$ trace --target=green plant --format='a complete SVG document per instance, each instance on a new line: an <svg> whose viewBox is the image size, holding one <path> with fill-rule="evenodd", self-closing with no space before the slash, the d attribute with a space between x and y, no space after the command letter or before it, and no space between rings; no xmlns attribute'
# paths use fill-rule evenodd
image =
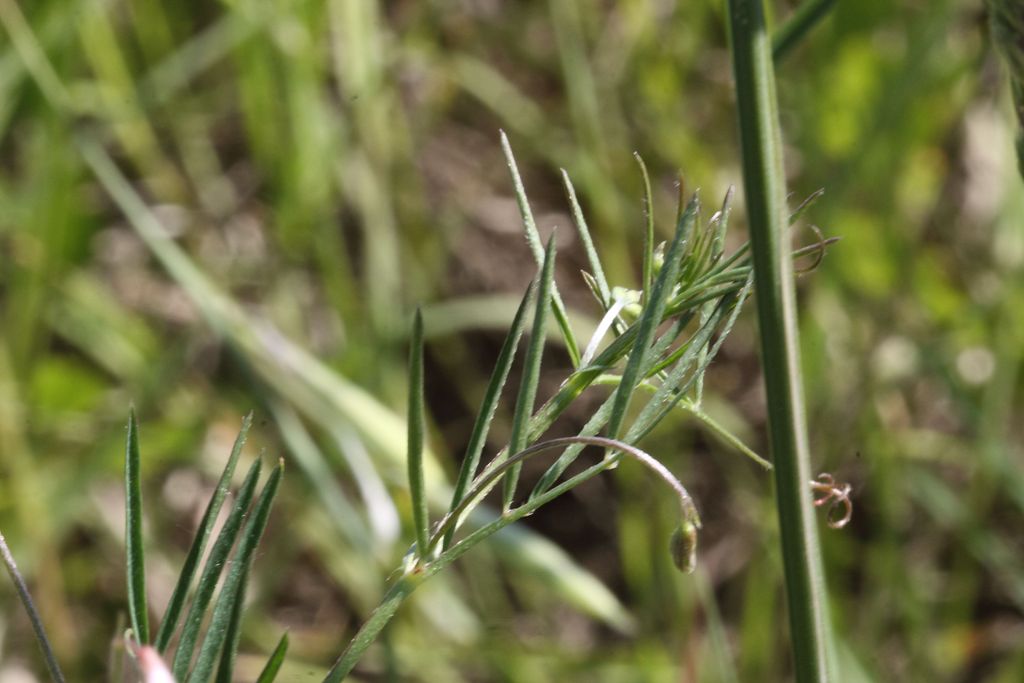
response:
<svg viewBox="0 0 1024 683"><path fill-rule="evenodd" d="M567 175L562 177L592 272L583 274L604 314L593 339L554 395L537 408L535 398L542 364L547 312L560 310L553 276L556 253L553 238L539 256L540 273L523 298L494 367L446 514L431 526L424 469L426 420L423 392L423 319L418 310L414 318L411 341L407 471L416 538L385 597L327 674L327 683L344 679L414 589L501 529L535 512L559 495L615 466L625 456L642 464L673 490L679 502L679 525L667 544L675 565L685 572L694 570L700 518L695 503L684 487L662 464L634 445L674 409L688 413L766 470L773 467L701 410L703 377L733 325L752 288L752 248L745 244L727 257L724 247L732 199L731 190L715 215L704 221L697 195L679 204L672 241L654 248L650 214L644 242L644 290L635 291L610 286ZM160 667L185 614L169 670L177 681L200 683L212 677L218 655L217 682L230 681L238 639L246 578L284 467L279 464L253 504L261 461L255 461L214 544L189 602L189 595L253 419L246 418L186 558L158 631L150 638L146 606L138 429L133 410L129 418L125 461L127 590L131 629L125 638L140 667ZM510 441L481 471L481 455L532 307L533 323L515 403ZM612 391L575 437L543 438L561 414L588 390L611 386ZM517 503L518 476L523 462L546 452L559 455L521 503ZM506 137L502 139L529 242L540 244L529 205ZM587 445L605 451L601 460L560 482L562 475ZM848 494L829 481L810 484L824 496L816 502L848 503ZM503 481L502 514L488 519L482 503L489 492ZM288 647L285 635L268 662L259 680L273 680ZM824 251L829 239L786 254L787 260ZM560 326L567 348L579 348L568 325ZM456 534L465 521L484 514L461 539ZM226 564L231 566L214 603L215 587ZM630 404L650 396L631 419ZM649 207L650 186L641 161ZM44 652L49 652L45 635L39 630ZM605 335L611 331L613 337L598 351ZM208 612L210 623L204 632L202 625ZM232 559L230 549L241 539Z"/></svg>
<svg viewBox="0 0 1024 683"><path fill-rule="evenodd" d="M142 539L142 505L138 432L135 415L133 410L129 415L125 467L126 501L126 548L128 587L128 611L132 627L125 636L138 667L148 682L150 673L164 670L163 660L176 633L178 637L170 673L176 681L200 683L210 680L216 666L216 682L229 683L232 679L247 581L255 550L266 526L283 472L283 461L272 471L259 495L255 497L261 466L260 459L254 461L235 497L234 503L210 551L190 602L188 597L214 525L226 497L234 471L251 425L251 415L246 417L193 541L155 638L149 636L144 573L144 551ZM287 637L285 633L260 676L259 681L272 681L287 650ZM225 570L229 567L214 602L215 589ZM187 611L180 633L177 629L186 605ZM203 621L208 615L210 623L203 632Z"/></svg>
<svg viewBox="0 0 1024 683"><path fill-rule="evenodd" d="M423 466L426 420L423 399L423 322L418 311L414 320L410 359L408 470L416 539L388 593L324 680L341 681L415 588L487 538L583 482L617 465L623 456L638 461L670 486L680 502L680 523L669 544L674 563L685 572L693 570L700 519L692 498L668 469L634 445L670 412L678 408L696 417L766 469L770 466L701 411L702 378L731 328L751 288L750 249L745 245L727 257L723 251L732 193L710 220L703 220L696 195L679 207L672 243L656 250L650 237L645 242L645 261L651 282L648 291L631 292L609 286L566 175L566 189L594 271L586 276L605 315L594 340L556 393L537 409L534 404L541 365L547 310L558 310L554 281L555 241L542 252L538 278L525 294L493 371L448 510L434 526L430 526ZM133 411L129 417L125 463L129 646L142 668L160 665L185 614L170 668L176 681L208 681L219 655L216 681L230 681L238 639L245 584L255 547L265 526L283 468L279 464L253 504L261 461L255 461L213 546L189 602L188 597L251 424L247 416L187 556L159 629L151 639L146 608L138 429ZM520 342L528 309L533 308L533 330L524 358L525 368L516 397L510 443L479 471L481 451ZM544 434L564 411L590 387L609 387L613 390L577 436L544 439ZM551 452L559 455L522 503L516 503L518 474L524 460ZM484 496L503 480L502 513L459 538L456 533L466 519L481 512ZM604 458L561 482L559 478L587 445L603 449ZM528 235L536 230L507 140L503 139ZM259 680L272 680L288 645L283 637ZM630 402L651 394L638 413L628 420ZM215 587L226 564L231 566L214 603ZM824 248L824 242L794 252L797 257ZM601 336L614 329L613 339L597 352ZM40 642L48 654L47 640L40 629ZM209 625L201 629L212 604ZM229 563L235 540L242 539ZM604 428L610 436L596 436Z"/></svg>
<svg viewBox="0 0 1024 683"><path fill-rule="evenodd" d="M748 216L762 355L769 419L769 433L786 581L786 591L796 678L802 682L826 681L834 677L835 648L832 639L824 575L812 499L806 485L812 478L801 373L793 268L787 244L788 212L771 43L766 26L762 0L729 0L729 19L743 167L743 176Z"/></svg>
<svg viewBox="0 0 1024 683"><path fill-rule="evenodd" d="M471 437L449 509L432 529L428 520L421 463L424 436L422 318L418 311L414 320L410 354L409 445L409 480L417 541L407 554L398 578L331 669L324 683L342 681L416 587L496 532L533 513L559 495L615 466L625 454L652 470L675 491L680 503L680 522L668 545L675 565L687 573L694 568L700 518L692 498L674 476L655 459L633 445L677 406L694 415L767 470L772 467L700 411L702 378L751 290L750 249L745 245L726 258L723 248L732 192L710 220L703 222L697 196L678 206L675 235L667 248L655 250L649 221L644 256L644 291L632 292L609 286L567 175L563 175L573 214L593 272L583 274L605 314L594 338L555 394L535 412L534 401L539 376L547 310L560 311L553 279L555 251L553 238L538 256L540 273L521 303L497 361ZM524 370L516 396L510 441L479 474L480 454L523 329L526 309L533 304L533 333L524 357ZM576 437L542 438L561 413L589 387L606 385L615 388ZM501 516L456 540L455 532L494 486L504 481ZM522 502L515 504L522 461L546 452L561 453ZM529 244L540 246L529 204L507 138L502 139ZM597 446L606 452L600 461L559 483L560 477L586 446ZM837 489L830 480L811 485L825 494L814 503L849 503L847 490ZM629 405L643 390L654 394L626 427ZM579 349L568 325L559 325L568 349ZM595 352L601 336L614 328L613 340L599 353ZM794 254L798 256L823 249L825 241ZM595 436L603 428L609 437ZM621 375L611 372L621 365ZM833 520L840 527L846 520Z"/></svg>
<svg viewBox="0 0 1024 683"><path fill-rule="evenodd" d="M432 532L424 464L425 417L422 396L422 320L418 313L413 334L407 459L416 543L403 568L405 573L343 656L327 680L340 680L414 587L482 540L588 478L612 467L626 454L656 470L680 492L681 523L671 542L674 561L682 568L690 568L700 522L692 502L679 483L658 470L654 460L632 445L676 406L689 413L767 468L767 464L701 411L703 376L749 292L752 278L767 286L765 298L781 300L782 313L766 313L771 319L785 321L790 254L781 237L785 216L770 67L763 21L753 4L733 3L734 39L738 58L746 47L756 47L754 72L746 82L741 76L746 66L736 59L742 119L757 142L745 141L745 172L753 222L768 221L768 231L754 233L753 245L725 258L722 243L728 215L728 197L721 216L701 225L696 197L680 207L675 236L664 255L655 250L650 182L641 160L648 206L640 287L634 291L612 288L607 281L566 174L566 190L593 269L586 279L605 312L599 334L582 354L553 279L554 245L543 248L507 140L503 139L529 243L542 272L522 303L488 389L449 509ZM139 463L133 416L130 422L126 477L128 512L128 602L135 647L144 648L151 639L146 617L138 474ZM213 659L223 645L221 672L230 672L248 567L241 561L238 573L230 573L212 614L216 628L207 633L191 676L200 679L212 673ZM526 352L524 378L517 392L510 443L478 475L477 470L489 424L506 379L532 302L534 331ZM553 398L536 411L534 404L544 345L544 328L549 309L554 316L575 369ZM614 391L578 436L563 440L541 440L545 431L582 392L597 386L613 386ZM785 545L790 526L806 541L808 528L813 533L807 489L809 467L806 458L779 468L780 507L802 500L800 525L781 512ZM84 157L117 201L145 227L147 211L120 178L95 140L83 135L78 141ZM790 384L787 391L769 379L769 392L785 406L799 391L799 376L793 377L791 312L789 330L766 344L765 359L789 357L778 366ZM171 620L162 624L154 645L165 649L183 606L204 542L202 528L168 610ZM551 450L562 453L521 505L515 506L519 469L524 459ZM500 518L483 523L462 539L455 538L459 526L497 482L504 482ZM228 301L212 298L201 303L206 314L243 346L252 340ZM173 667L177 678L186 677L206 605L189 614ZM607 453L602 461L558 485L557 481L585 445L601 447ZM196 279L189 263L150 234L151 246L180 280ZM802 439L798 404L793 412L789 448ZM629 410L640 393L654 394L633 421ZM745 92L770 96L753 104L754 116L745 109ZM601 336L611 329L616 337L604 351L597 353ZM196 594L210 600L214 586L201 580ZM735 29L751 17L758 19L749 35ZM808 643L817 637L796 632L795 640ZM271 661L280 662L287 641L283 641ZM251 553L258 535L238 553ZM53 102L70 107L61 94ZM58 80L50 93L62 94ZM758 188L759 179L775 185ZM595 436L604 427L609 437ZM812 618L821 621L821 609Z"/></svg>

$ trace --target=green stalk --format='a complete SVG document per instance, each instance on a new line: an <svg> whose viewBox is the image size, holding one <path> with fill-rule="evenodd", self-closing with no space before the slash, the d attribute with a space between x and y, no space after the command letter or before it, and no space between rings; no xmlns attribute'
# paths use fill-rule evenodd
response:
<svg viewBox="0 0 1024 683"><path fill-rule="evenodd" d="M65 679L55 656L41 619L29 592L26 584L19 570L2 533L0 533L0 560L2 560L30 620L52 680L56 683L64 683Z"/></svg>
<svg viewBox="0 0 1024 683"><path fill-rule="evenodd" d="M504 512L501 516L476 530L425 564L407 565L406 571L387 592L381 602L352 639L326 676L323 683L338 683L345 679L413 591L426 580L449 566L472 548L502 529L533 513L552 500L614 466L615 461L603 458L599 462L517 507ZM442 541L476 500L512 469L517 467L525 460L541 453L560 449L573 444L586 444L626 454L644 466L672 489L680 505L680 520L698 530L701 525L699 514L689 493L667 468L644 451L621 441L600 437L577 436L557 438L535 444L514 454L481 476L460 503L452 508L435 529L426 552L421 556L430 556L430 550Z"/></svg>
<svg viewBox="0 0 1024 683"><path fill-rule="evenodd" d="M773 461L795 671L797 682L825 681L831 679L832 644L821 557L812 499L807 487L811 472L801 379L792 264L785 237L788 220L780 129L777 110L771 42L766 31L762 0L729 0L729 19L737 97L744 180L747 202L769 422L770 448Z"/></svg>
<svg viewBox="0 0 1024 683"><path fill-rule="evenodd" d="M419 575L411 574L399 578L386 594L380 603L349 643L344 651L325 677L323 683L339 683L351 672L366 649L372 644L406 599L420 583Z"/></svg>

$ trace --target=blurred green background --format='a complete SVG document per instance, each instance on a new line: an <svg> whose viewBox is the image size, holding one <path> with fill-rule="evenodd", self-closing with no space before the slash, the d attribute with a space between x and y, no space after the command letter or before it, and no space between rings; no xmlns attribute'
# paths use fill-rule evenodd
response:
<svg viewBox="0 0 1024 683"><path fill-rule="evenodd" d="M293 643L283 680L318 680L377 599L411 538L403 473L406 334L413 306L423 304L428 330L427 387L437 492L454 474L505 325L536 267L524 242L497 131L509 133L543 234L558 226L560 287L582 330L600 315L577 273L586 265L557 176L561 166L572 176L613 283L637 285L644 216L634 149L652 169L659 232L670 234L677 169L711 206L740 175L723 3L656 0L502 2L498 0L250 0L164 3L157 0L0 0L0 524L30 581L67 673L75 680L103 680L109 643L124 630L122 453L128 403L140 416L153 610L160 611L244 412L257 414L247 458L284 456L289 470L250 588L240 675L253 675L285 627ZM800 285L804 361L814 465L854 484L855 517L844 531L821 531L845 680L1024 681L1024 583L1021 364L1024 336L1024 196L1013 158L1013 130L1002 66L990 47L981 0L846 1L777 67L792 204L822 187L826 195L801 219L842 240ZM777 531L769 476L692 422L676 416L643 443L691 487L705 521L698 573L676 574L666 551L674 510L645 475L628 466L577 490L519 528L524 534L479 548L416 595L360 669L364 681L782 681L789 672ZM708 411L763 453L764 407L752 307L744 315L708 376ZM8 583L0 581L0 681L25 681L42 669L30 629ZM552 344L540 392L549 394L570 367L562 349ZM489 454L508 435L508 414L500 412ZM794 10L789 1L771 3L777 24ZM740 191L732 238L745 231Z"/></svg>

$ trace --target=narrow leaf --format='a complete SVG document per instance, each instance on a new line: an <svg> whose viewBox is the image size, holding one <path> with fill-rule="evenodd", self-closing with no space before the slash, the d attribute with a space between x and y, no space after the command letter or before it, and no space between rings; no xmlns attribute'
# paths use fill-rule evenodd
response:
<svg viewBox="0 0 1024 683"><path fill-rule="evenodd" d="M241 537L238 548L214 607L209 627L192 672L185 683L205 683L211 675L214 659L227 637L229 623L241 593L239 587L247 575L253 559L255 549L266 526L273 501L279 487L284 466L283 459L270 475L254 506L253 512L246 525Z"/></svg>
<svg viewBox="0 0 1024 683"><path fill-rule="evenodd" d="M525 294L518 308L497 359L469 440L449 509L454 509L461 501L478 468L480 458L503 388L506 383L525 324L526 312L536 292L536 284L532 283ZM455 530L454 526L445 536L443 548L448 548Z"/></svg>
<svg viewBox="0 0 1024 683"><path fill-rule="evenodd" d="M652 367L685 329L694 316L691 312L687 312L674 321L667 331L655 342L641 371L641 376L645 377L653 372ZM538 481L530 496L531 501L547 492L575 459L584 447L579 444L568 446L563 453L545 472ZM617 396L613 392L592 415L579 433L579 436L594 436L609 420ZM553 422L555 415L549 410L544 410L552 404L551 400L535 415L535 422L542 416ZM602 375L595 375L587 379L588 386ZM621 378L617 378L621 383Z"/></svg>
<svg viewBox="0 0 1024 683"><path fill-rule="evenodd" d="M154 645L159 652L164 653L178 624L189 590L228 490L240 455L252 423L253 416L251 411L244 419L228 460L204 514L183 566L156 636Z"/></svg>
<svg viewBox="0 0 1024 683"><path fill-rule="evenodd" d="M644 407L628 431L624 440L630 443L635 443L660 421L682 397L696 380L696 374L688 374L702 355L701 352L706 350L716 326L721 317L723 304L720 304L688 342L686 350L665 377L655 394Z"/></svg>
<svg viewBox="0 0 1024 683"><path fill-rule="evenodd" d="M539 279L538 292L535 306L532 333L526 352L523 375L520 385L514 410L511 435L507 452L513 454L523 450L527 444L529 421L533 414L545 339L545 327L548 304L553 292L553 280L555 256L555 239L552 235L547 246ZM510 510L522 465L518 464L510 469L504 480L503 510Z"/></svg>
<svg viewBox="0 0 1024 683"><path fill-rule="evenodd" d="M638 331L623 372L622 379L616 393L611 416L608 425L608 433L611 438L617 438L622 426L631 397L636 385L642 377L642 371L657 328L661 321L671 291L676 282L688 236L692 231L699 205L698 199L694 196L680 216L674 238L665 256L664 264L660 273L652 288L651 293L638 324Z"/></svg>
<svg viewBox="0 0 1024 683"><path fill-rule="evenodd" d="M409 371L408 428L407 465L413 520L416 535L417 551L421 559L426 562L429 536L429 516L423 468L423 457L425 426L424 403L423 350L423 325L421 312L418 308L414 317L410 350Z"/></svg>
<svg viewBox="0 0 1024 683"><path fill-rule="evenodd" d="M237 495L235 503L212 548L199 579L195 594L186 617L172 665L172 672L176 680L182 681L187 673L198 638L203 618L210 603L218 580L225 565L231 549L234 544L254 494L261 467L261 462L257 459L252 465Z"/></svg>
<svg viewBox="0 0 1024 683"><path fill-rule="evenodd" d="M638 152L634 152L634 157L640 169L644 187L644 204L646 220L646 227L644 235L642 271L642 281L641 285L642 293L641 303L646 302L653 282L654 246L654 229L653 196L649 174L646 165Z"/></svg>
<svg viewBox="0 0 1024 683"><path fill-rule="evenodd" d="M130 410L127 431L125 466L126 508L126 564L128 607L131 626L136 640L141 644L149 644L148 616L145 587L144 551L142 533L142 500L140 474L140 458L137 423L134 406Z"/></svg>
<svg viewBox="0 0 1024 683"><path fill-rule="evenodd" d="M573 185L567 172L562 168L561 173L566 194L569 202L574 223L578 233L592 272L593 284L589 285L595 292L603 308L607 309L612 303L611 291L581 208Z"/></svg>
<svg viewBox="0 0 1024 683"><path fill-rule="evenodd" d="M542 267L544 252L538 230L530 208L523 183L506 134L502 130L501 135L501 144L511 175L518 205L524 225L526 240L533 254L538 267ZM580 358L579 345L571 328L565 307L556 287L552 291L551 304L556 320L566 344L567 350L574 366L578 366Z"/></svg>
<svg viewBox="0 0 1024 683"><path fill-rule="evenodd" d="M284 661L288 649L289 643L288 633L285 632L280 639L275 649L271 655L256 681L256 683L273 683Z"/></svg>

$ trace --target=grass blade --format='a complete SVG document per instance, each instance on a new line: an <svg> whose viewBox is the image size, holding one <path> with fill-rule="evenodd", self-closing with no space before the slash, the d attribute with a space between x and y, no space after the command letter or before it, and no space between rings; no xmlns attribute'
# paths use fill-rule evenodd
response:
<svg viewBox="0 0 1024 683"><path fill-rule="evenodd" d="M554 288L553 280L555 256L555 240L553 235L547 246L539 279L538 290L535 306L532 333L525 357L524 370L513 414L512 430L507 453L516 453L522 450L527 444L529 421L533 414L545 339L545 326L547 310ZM517 464L510 469L504 480L503 503L503 510L510 510L522 465Z"/></svg>
<svg viewBox="0 0 1024 683"><path fill-rule="evenodd" d="M425 562L429 530L429 516L423 468L423 457L425 426L424 403L423 350L423 324L421 311L417 309L414 318L411 342L409 368L408 429L407 464L409 485L418 554Z"/></svg>
<svg viewBox="0 0 1024 683"><path fill-rule="evenodd" d="M573 185L567 172L562 168L561 173L567 198L569 202L574 223L578 233L591 269L591 274L596 292L603 308L607 309L612 303L611 291L581 208Z"/></svg>
<svg viewBox="0 0 1024 683"><path fill-rule="evenodd" d="M199 580L195 594L186 617L172 665L172 672L176 680L183 681L188 670L206 611L210 603L219 578L253 497L262 464L257 459L251 467L237 495L236 501L211 550Z"/></svg>
<svg viewBox="0 0 1024 683"><path fill-rule="evenodd" d="M195 666L185 683L205 683L211 674L215 657L228 636L228 626L242 592L239 587L247 575L253 559L255 549L266 526L273 501L278 489L283 472L284 465L283 459L271 473L254 506L253 512L246 525L241 537L240 543L215 605L206 637L200 649Z"/></svg>
<svg viewBox="0 0 1024 683"><path fill-rule="evenodd" d="M165 652L181 615L187 595L226 495L231 483L237 462L252 424L253 415L251 411L244 419L228 460L206 509L179 576L156 636L154 645L161 654Z"/></svg>
<svg viewBox="0 0 1024 683"><path fill-rule="evenodd" d="M126 565L128 608L131 627L135 638L140 644L149 644L148 612L146 602L145 583L144 552L142 533L142 501L140 471L140 457L137 422L134 407L129 412L126 444L125 467L126 513Z"/></svg>
<svg viewBox="0 0 1024 683"><path fill-rule="evenodd" d="M678 276L687 240L694 226L699 206L699 200L694 196L680 216L675 235L665 257L664 265L652 288L641 317L637 324L637 335L622 375L622 379L616 392L608 427L608 434L615 439L621 429L630 400L637 383L641 380L646 359L657 328L661 321L669 296Z"/></svg>
<svg viewBox="0 0 1024 683"><path fill-rule="evenodd" d="M48 668L51 678L57 683L64 683L64 677L54 654L40 617L29 592L26 584L19 570L2 533L0 533L0 555L13 584L28 615Z"/></svg>
<svg viewBox="0 0 1024 683"><path fill-rule="evenodd" d="M508 377L525 324L526 312L536 292L536 285L532 283L525 294L517 310L495 364L467 446L453 494L450 509L454 509L461 501L477 471L481 454L503 389ZM442 549L448 548L455 530L454 526L445 537Z"/></svg>
<svg viewBox="0 0 1024 683"><path fill-rule="evenodd" d="M527 242L539 267L543 267L544 251L532 212L526 195L524 186L507 137L502 130L501 135L501 144L511 175L518 205L524 225ZM556 287L552 291L551 305L558 325L565 341L568 352L574 366L578 366L580 359L579 345L572 331L567 312Z"/></svg>
<svg viewBox="0 0 1024 683"><path fill-rule="evenodd" d="M273 683L284 661L288 649L289 643L288 633L284 632L277 645L257 679L255 683Z"/></svg>
<svg viewBox="0 0 1024 683"><path fill-rule="evenodd" d="M744 184L746 198L768 412L770 449L773 467L796 681L803 683L832 679L834 655L822 561L812 499L806 483L812 478L801 376L792 258L784 238L788 222L784 168L772 62L762 0L729 0L729 21L738 113Z"/></svg>
<svg viewBox="0 0 1024 683"><path fill-rule="evenodd" d="M643 251L641 294L641 303L645 303L649 295L653 280L654 248L655 235L654 231L653 194L649 175L646 165L638 152L634 152L634 157L640 169L644 187L644 204L646 223L644 236Z"/></svg>

